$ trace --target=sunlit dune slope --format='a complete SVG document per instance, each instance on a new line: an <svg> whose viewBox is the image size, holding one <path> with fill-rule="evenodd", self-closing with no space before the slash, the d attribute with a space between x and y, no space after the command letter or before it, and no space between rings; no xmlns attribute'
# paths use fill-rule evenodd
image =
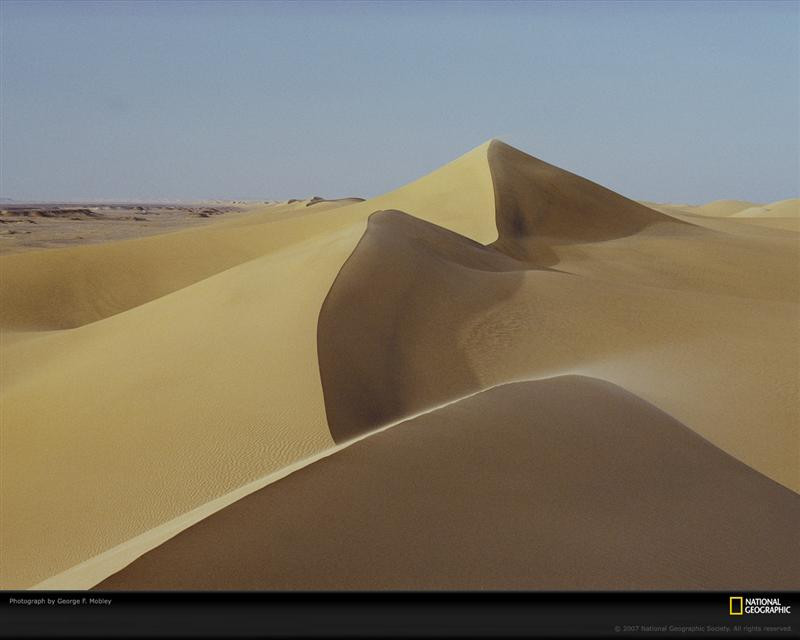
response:
<svg viewBox="0 0 800 640"><path fill-rule="evenodd" d="M208 227L100 245L38 251L0 257L0 328L16 330L62 329L80 326L132 308L257 257L364 220L372 211L382 208L400 208L482 242L489 242L497 237L491 213L494 209L491 178L485 161L488 142L427 176L395 191L362 203L324 202L307 206L312 200L259 208L252 216L218 223Z"/></svg>
<svg viewBox="0 0 800 640"><path fill-rule="evenodd" d="M2 587L29 587L259 477L333 445L326 419L316 351L316 319L331 283L363 233L368 215L377 208L396 205L489 243L494 237L492 185L483 145L427 177L373 201L344 206L300 202L263 208L246 217L192 230L109 244L30 252L0 258L0 293L2 297L2 502Z"/></svg>
<svg viewBox="0 0 800 640"><path fill-rule="evenodd" d="M800 559L794 551L800 518L800 497L722 452L667 415L616 386L585 377L571 376L497 387L371 436L247 497L185 531L98 585L99 589L695 589L747 590L792 588L800 569Z"/></svg>
<svg viewBox="0 0 800 640"><path fill-rule="evenodd" d="M314 335L319 304L350 245L346 238L325 238L324 249L313 241L233 268L144 305L68 332L55 332L10 346L5 352L2 409L2 491L3 587L27 587L254 479L333 444L327 427L319 383Z"/></svg>
<svg viewBox="0 0 800 640"><path fill-rule="evenodd" d="M221 222L201 228L104 244L35 251L0 257L0 295L4 302L0 310L0 327L13 330L40 330L72 328L93 322L137 306L197 282L237 265L301 241L313 234L330 228L323 211L306 209L302 203L294 206L263 207L247 218ZM261 234L251 228L257 220Z"/></svg>

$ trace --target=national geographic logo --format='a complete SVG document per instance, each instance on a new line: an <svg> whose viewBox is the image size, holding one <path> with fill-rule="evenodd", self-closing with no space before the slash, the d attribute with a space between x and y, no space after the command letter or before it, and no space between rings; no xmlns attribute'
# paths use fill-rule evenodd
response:
<svg viewBox="0 0 800 640"><path fill-rule="evenodd" d="M759 597L753 598L741 596L731 596L729 599L729 615L733 616L767 614L791 614L791 605L786 605L782 604L780 598L774 597Z"/></svg>

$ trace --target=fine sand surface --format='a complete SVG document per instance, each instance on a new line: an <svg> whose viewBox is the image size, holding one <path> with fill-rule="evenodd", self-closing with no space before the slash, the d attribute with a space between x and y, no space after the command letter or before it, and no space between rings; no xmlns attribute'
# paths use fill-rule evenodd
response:
<svg viewBox="0 0 800 640"><path fill-rule="evenodd" d="M273 515L270 505L256 508L253 523L272 522L264 539L300 545L283 560L294 559L295 578L263 573L250 538L238 559L201 544L204 556L190 557L182 541L264 495L277 496L318 469L369 458L373 440L398 438L416 423L435 424L447 408L372 436L369 432L493 387L479 398L509 397L466 417L463 435L443 418L447 448L423 438L442 467L442 482L459 483L446 502L431 492L431 506L446 518L451 502L466 505L487 476L502 474L500 460L508 458L509 480L523 486L523 465L513 466L515 434L553 428L533 414L521 389L554 389L553 425L578 405L577 433L607 428L623 441L636 429L610 426L603 411L609 403L656 440L682 474L693 467L698 499L732 505L737 491L724 489L730 472L772 510L753 539L779 541L746 545L769 568L796 513L800 478L800 236L786 228L749 222L793 219L781 208L779 217L734 216L753 207L712 214L641 204L493 140L409 185L370 200L302 200L265 205L194 228L111 242L0 255L0 430L0 587L23 588L38 585L85 588L182 529L226 506L162 547L175 582L142 559L134 584L167 587L223 558L253 562L252 587L321 585L323 560L300 563L312 541L279 524L296 516L322 538L327 530L319 502L334 499L329 491ZM484 576L487 588L525 552L520 538L543 540L575 522L599 543L583 551L588 573L581 578L573 561L561 555L563 577L547 584L571 589L613 583L589 567L614 551L606 527L617 506L604 516L580 501L565 504L564 521L538 518L505 494L503 527L494 527L497 569L478 564L461 585ZM751 565L720 574L722 561L708 561L694 578L663 569L663 587L781 587L782 572L771 583ZM573 474L612 484L624 472L608 454L600 465L579 457L580 439L574 435L575 453L567 446L548 465L545 487L569 487ZM710 523L660 539L683 563L716 540L741 540L714 506ZM652 558L631 541L631 556L620 570L628 587L653 585ZM630 479L616 487L615 500L681 500L669 482L642 490ZM389 563L398 561L385 528L409 512L386 507L368 514ZM234 565L205 572L217 589L240 579ZM495 449L484 429L495 429L497 458L483 464L470 447ZM702 471L690 465L698 446L719 462ZM577 374L607 382L561 377L559 382L504 386L508 383ZM363 541L357 536L336 552L355 562ZM297 472L228 507L232 501L296 467ZM258 527L238 520L246 537ZM408 463L399 449L392 465Z"/></svg>
<svg viewBox="0 0 800 640"><path fill-rule="evenodd" d="M667 415L616 386L590 378L568 376L497 387L369 437L243 499L173 538L98 585L98 589L754 589L793 588L800 571L796 532L800 524L800 496L728 456Z"/></svg>

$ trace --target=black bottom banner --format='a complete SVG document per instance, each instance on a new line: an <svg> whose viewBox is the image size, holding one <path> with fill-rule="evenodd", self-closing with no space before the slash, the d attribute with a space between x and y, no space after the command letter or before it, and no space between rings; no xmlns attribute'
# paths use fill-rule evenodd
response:
<svg viewBox="0 0 800 640"><path fill-rule="evenodd" d="M495 592L444 593L440 592L321 593L295 592L105 592L4 591L0 600L0 637L253 637L257 638L460 637L492 638L515 637L618 637L687 638L710 637L800 637L800 592L721 593L713 592Z"/></svg>

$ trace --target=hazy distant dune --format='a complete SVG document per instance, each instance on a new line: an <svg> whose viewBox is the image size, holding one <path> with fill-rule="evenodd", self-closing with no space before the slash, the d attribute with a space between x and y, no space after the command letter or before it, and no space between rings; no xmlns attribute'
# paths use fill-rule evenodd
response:
<svg viewBox="0 0 800 640"><path fill-rule="evenodd" d="M760 205L745 201L733 200L718 200L701 206L643 203L652 208L678 217L685 220L693 220L704 226L709 226L703 218L719 219L721 223L712 225L711 228L739 233L748 233L748 227L759 227L793 231L800 231L800 199L792 198L764 205Z"/></svg>
<svg viewBox="0 0 800 640"><path fill-rule="evenodd" d="M800 217L800 199L795 198L783 200L762 206L756 205L732 214L733 217L752 218L796 218Z"/></svg>
<svg viewBox="0 0 800 640"><path fill-rule="evenodd" d="M759 205L748 201L736 200L716 200L694 208L694 212L704 215L715 216L728 216L735 215L742 211Z"/></svg>

